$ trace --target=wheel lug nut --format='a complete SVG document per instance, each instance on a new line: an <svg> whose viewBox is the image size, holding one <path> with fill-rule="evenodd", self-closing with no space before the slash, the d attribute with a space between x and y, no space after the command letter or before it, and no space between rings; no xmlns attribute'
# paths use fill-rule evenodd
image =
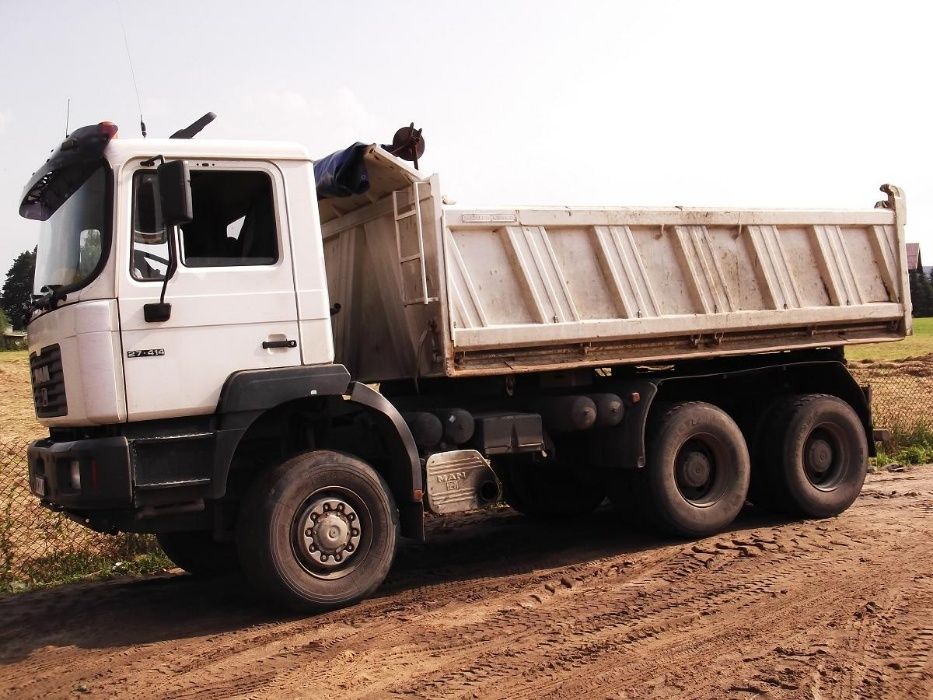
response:
<svg viewBox="0 0 933 700"><path fill-rule="evenodd" d="M312 528L308 527L305 531L305 536L308 537L313 537L314 532Z"/></svg>
<svg viewBox="0 0 933 700"><path fill-rule="evenodd" d="M326 554L321 554L321 556L320 558L322 562L324 562L328 560L328 555Z"/></svg>
<svg viewBox="0 0 933 700"><path fill-rule="evenodd" d="M352 522L356 519L356 515L352 512L348 514L347 515L348 520Z"/></svg>
<svg viewBox="0 0 933 700"><path fill-rule="evenodd" d="M338 503L337 507L337 511L342 512L344 511L344 504L342 503Z"/></svg>
<svg viewBox="0 0 933 700"><path fill-rule="evenodd" d="M336 562L341 562L343 557L339 554L335 554L334 557Z"/></svg>
<svg viewBox="0 0 933 700"><path fill-rule="evenodd" d="M345 548L347 552L353 552L355 548L354 547L352 544L347 544Z"/></svg>

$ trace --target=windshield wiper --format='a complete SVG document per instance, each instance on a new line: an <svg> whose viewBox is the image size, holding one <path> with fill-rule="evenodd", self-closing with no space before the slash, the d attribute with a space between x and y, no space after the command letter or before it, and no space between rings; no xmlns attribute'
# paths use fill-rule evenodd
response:
<svg viewBox="0 0 933 700"><path fill-rule="evenodd" d="M41 294L32 296L31 304L32 310L51 310L55 308L59 302L66 299L66 294L61 291L64 285L45 285L40 290Z"/></svg>

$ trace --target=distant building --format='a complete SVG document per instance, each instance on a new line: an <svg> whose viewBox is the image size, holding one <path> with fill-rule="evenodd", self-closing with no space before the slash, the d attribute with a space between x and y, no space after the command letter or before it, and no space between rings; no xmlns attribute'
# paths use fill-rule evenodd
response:
<svg viewBox="0 0 933 700"><path fill-rule="evenodd" d="M908 265L908 271L913 272L922 271L923 267L921 258L920 245L919 243L907 243L906 245Z"/></svg>
<svg viewBox="0 0 933 700"><path fill-rule="evenodd" d="M0 339L0 349L7 350L25 349L27 346L27 336L26 332L22 331L4 330Z"/></svg>

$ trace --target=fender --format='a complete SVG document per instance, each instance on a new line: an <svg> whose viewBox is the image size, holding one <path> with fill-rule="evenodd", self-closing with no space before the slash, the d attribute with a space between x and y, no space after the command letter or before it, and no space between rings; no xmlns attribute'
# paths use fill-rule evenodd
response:
<svg viewBox="0 0 933 700"><path fill-rule="evenodd" d="M246 370L233 373L226 381L218 401L215 461L209 498L221 498L226 491L227 478L236 448L249 427L265 412L287 402L310 397L340 397L347 402L357 404L377 418L377 426L390 451L391 465L390 473L384 475L399 508L402 535L424 540L422 493L423 485L420 458L411 432L398 410L383 396L364 384L351 381L349 371L342 365L320 365L258 370Z"/></svg>
<svg viewBox="0 0 933 700"><path fill-rule="evenodd" d="M793 361L763 366L660 378L656 382L662 398L666 390L689 383L717 382L723 379L756 378L759 382L767 378L769 387L784 386L787 390L805 393L823 393L833 395L847 402L858 415L867 439L870 456L876 456L876 447L874 442L870 398L870 392L863 389L849 371L843 361L837 359ZM763 392L763 400L768 400L768 394Z"/></svg>
<svg viewBox="0 0 933 700"><path fill-rule="evenodd" d="M647 428L651 409L656 399L669 400L678 395L689 395L716 403L716 393L722 380L755 381L764 389L774 386L785 387L786 392L800 391L831 394L849 403L858 415L866 435L871 456L875 455L870 402L868 397L842 362L837 360L811 360L742 368L725 368L714 371L655 376L608 386L624 397L635 391L640 394L640 401L633 404L626 399L627 416L621 425L608 431L603 441L593 448L591 457L598 466L628 470L640 469L645 466ZM770 400L767 391L762 392L762 401ZM690 390L682 390L689 385L694 385Z"/></svg>
<svg viewBox="0 0 933 700"><path fill-rule="evenodd" d="M399 510L401 531L404 536L412 537L424 542L423 480L420 457L411 431L398 410L386 398L363 383L353 382L350 386L350 395L348 400L367 407L384 418L383 422L390 424L383 427L383 434L393 451L392 459L393 473L386 475L396 499Z"/></svg>

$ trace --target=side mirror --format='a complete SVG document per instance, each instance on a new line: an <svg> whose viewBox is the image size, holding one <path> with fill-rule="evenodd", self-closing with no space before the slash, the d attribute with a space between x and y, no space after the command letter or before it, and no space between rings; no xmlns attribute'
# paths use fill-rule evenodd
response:
<svg viewBox="0 0 933 700"><path fill-rule="evenodd" d="M162 213L162 218L164 226L172 226L185 224L193 220L193 211L189 168L186 162L181 160L163 162L157 169L157 173Z"/></svg>

